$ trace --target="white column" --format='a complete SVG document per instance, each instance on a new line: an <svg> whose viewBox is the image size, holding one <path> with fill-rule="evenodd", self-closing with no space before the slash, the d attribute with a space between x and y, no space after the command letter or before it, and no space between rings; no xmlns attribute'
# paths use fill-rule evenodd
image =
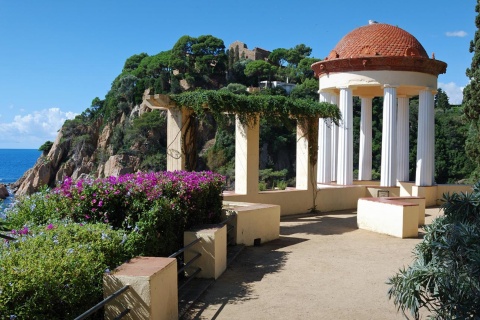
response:
<svg viewBox="0 0 480 320"><path fill-rule="evenodd" d="M360 134L359 159L359 167L358 180L372 180L372 97L361 97L361 111Z"/></svg>
<svg viewBox="0 0 480 320"><path fill-rule="evenodd" d="M383 115L382 134L382 144L381 167L381 180L380 185L387 187L396 186L396 139L397 127L397 105L396 88L391 86L385 85L384 90Z"/></svg>
<svg viewBox="0 0 480 320"><path fill-rule="evenodd" d="M409 181L409 98L406 96L398 96L398 106L397 129L397 181Z"/></svg>
<svg viewBox="0 0 480 320"><path fill-rule="evenodd" d="M315 179L316 173L314 167L310 166L309 157L309 152L308 133L303 130L305 129L297 124L296 145L296 183L295 187L299 190L308 190L311 186L310 179ZM316 135L319 133L315 132L313 133ZM316 183L315 188L316 190Z"/></svg>
<svg viewBox="0 0 480 320"><path fill-rule="evenodd" d="M317 183L329 183L332 181L331 176L331 120L322 118L319 119L318 142L318 152L317 169L318 167L317 176ZM320 102L330 102L330 93L326 92L320 92Z"/></svg>
<svg viewBox="0 0 480 320"><path fill-rule="evenodd" d="M338 136L338 148L337 171L337 183L341 185L348 185L353 184L353 98L352 89L343 86L340 90L339 106L342 117L342 120L339 127Z"/></svg>
<svg viewBox="0 0 480 320"><path fill-rule="evenodd" d="M333 181L337 181L337 167L338 145L338 127L336 124L332 123L331 130L331 180ZM332 93L330 97L330 103L334 104L338 106L338 96L339 95Z"/></svg>
<svg viewBox="0 0 480 320"><path fill-rule="evenodd" d="M168 108L167 115L167 145L169 146L167 150L167 170L170 171L181 170L185 170L185 156L182 151L182 139L184 128L185 120L188 115L179 108Z"/></svg>
<svg viewBox="0 0 480 320"><path fill-rule="evenodd" d="M418 132L417 145L416 179L414 183L418 186L432 186L434 181L434 146L435 142L434 137L434 94L430 88L425 89L420 91L419 98Z"/></svg>
<svg viewBox="0 0 480 320"><path fill-rule="evenodd" d="M251 195L258 193L259 163L259 120L258 116L254 124L253 120L250 126L241 123L237 114L236 119L235 150L235 193Z"/></svg>

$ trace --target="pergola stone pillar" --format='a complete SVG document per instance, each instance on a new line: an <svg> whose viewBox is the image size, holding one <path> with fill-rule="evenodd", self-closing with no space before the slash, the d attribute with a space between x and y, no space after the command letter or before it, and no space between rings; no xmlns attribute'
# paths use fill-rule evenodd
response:
<svg viewBox="0 0 480 320"><path fill-rule="evenodd" d="M236 116L235 151L235 193L240 194L251 194L258 193L259 153L259 119L257 115L256 121L252 121L249 125L241 123L238 116Z"/></svg>
<svg viewBox="0 0 480 320"><path fill-rule="evenodd" d="M315 179L316 173L316 165L310 167L309 158L309 150L308 133L303 130L301 126L297 125L297 131L296 138L297 142L296 147L296 189L303 190L307 190L312 186L311 182L315 183L315 189L316 187ZM315 132L313 134L317 135L319 133Z"/></svg>
<svg viewBox="0 0 480 320"><path fill-rule="evenodd" d="M329 183L332 181L331 176L332 171L331 168L331 159L332 161L331 152L332 149L331 144L331 127L332 123L330 119L319 118L318 138L317 177L317 183ZM330 99L331 94L327 92L320 92L320 102L331 102L331 97Z"/></svg>
<svg viewBox="0 0 480 320"><path fill-rule="evenodd" d="M398 96L397 131L397 181L409 181L409 96Z"/></svg>
<svg viewBox="0 0 480 320"><path fill-rule="evenodd" d="M416 179L414 183L418 186L432 186L434 182L434 159L435 141L434 136L435 132L434 121L434 95L431 88L426 88L420 91L419 96L418 132L417 145Z"/></svg>
<svg viewBox="0 0 480 320"><path fill-rule="evenodd" d="M188 110L176 107L171 107L167 109L167 147L168 145L167 154L167 170L170 171L181 170L185 170L185 157L182 144L184 139L188 139L190 138L185 136L186 123L190 114Z"/></svg>
<svg viewBox="0 0 480 320"><path fill-rule="evenodd" d="M348 87L341 87L340 90L339 106L342 117L342 121L339 126L338 143L337 175L337 184L344 185L349 185L353 184L353 100L352 89Z"/></svg>
<svg viewBox="0 0 480 320"><path fill-rule="evenodd" d="M358 180L372 180L372 101L372 97L361 97L361 111L360 134L359 159L359 167Z"/></svg>
<svg viewBox="0 0 480 320"><path fill-rule="evenodd" d="M339 128L336 124L332 123L331 130L331 180L336 182L337 178L337 168L338 146L338 132ZM330 103L338 106L338 95L334 93L333 92L330 96Z"/></svg>
<svg viewBox="0 0 480 320"><path fill-rule="evenodd" d="M382 138L381 172L381 178L380 185L382 186L389 187L396 186L396 148L397 114L397 96L396 87L387 85L384 85L383 117Z"/></svg>
<svg viewBox="0 0 480 320"><path fill-rule="evenodd" d="M146 90L143 97L143 105L151 109L159 109L157 110L167 111L167 163L167 171L185 170L185 164L186 162L183 145L185 139L187 144L191 141L195 133L190 130L187 133L187 125L191 114L191 110L179 107L172 101L168 95L159 94L151 95L147 93L151 90Z"/></svg>

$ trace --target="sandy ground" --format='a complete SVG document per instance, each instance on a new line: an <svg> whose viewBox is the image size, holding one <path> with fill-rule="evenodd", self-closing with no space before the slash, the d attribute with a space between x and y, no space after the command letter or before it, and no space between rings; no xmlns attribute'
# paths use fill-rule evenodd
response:
<svg viewBox="0 0 480 320"><path fill-rule="evenodd" d="M421 233L418 239L402 239L363 230L357 229L355 212L347 211L329 214L307 215L285 218L281 222L280 239L254 247L245 248L225 272L200 298L182 319L405 319L386 295L389 287L385 282L403 266L407 266L412 260L412 251L415 245L421 241ZM427 209L426 224L441 212L438 208Z"/></svg>

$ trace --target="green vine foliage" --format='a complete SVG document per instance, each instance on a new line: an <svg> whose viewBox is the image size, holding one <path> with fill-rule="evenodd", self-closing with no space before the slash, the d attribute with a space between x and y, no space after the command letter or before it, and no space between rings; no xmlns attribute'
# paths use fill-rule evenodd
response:
<svg viewBox="0 0 480 320"><path fill-rule="evenodd" d="M255 123L257 116L264 117L270 117L274 116L283 119L287 119L292 118L298 121L303 121L313 118L330 118L336 125L340 121L341 115L337 106L329 103L322 102L322 103L304 99L296 99L283 96L267 95L241 95L222 90L217 91L213 90L200 90L171 95L170 98L179 106L191 109L200 118L206 114L207 110L213 115L216 121L221 122L225 119L225 114L237 114L242 124L248 124Z"/></svg>
<svg viewBox="0 0 480 320"><path fill-rule="evenodd" d="M318 137L317 133L318 127L318 118L329 118L334 123L338 125L341 118L341 113L336 105L324 102L316 102L312 100L302 99L298 99L276 95L262 95L258 94L246 95L235 94L228 91L222 90L217 91L211 90L199 90L185 93L170 95L171 100L176 103L176 105L193 111L192 115L202 119L208 111L215 119L219 123L223 123L228 117L224 114L236 114L242 124L251 126L256 123L258 117L276 117L285 123L292 118L295 119L307 138L310 146L309 159L311 166L315 165L317 160Z"/></svg>

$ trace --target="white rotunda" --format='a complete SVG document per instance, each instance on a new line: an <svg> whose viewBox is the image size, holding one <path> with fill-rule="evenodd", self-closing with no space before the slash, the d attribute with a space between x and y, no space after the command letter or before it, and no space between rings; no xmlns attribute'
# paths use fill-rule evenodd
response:
<svg viewBox="0 0 480 320"><path fill-rule="evenodd" d="M414 36L400 28L388 24L371 22L367 25L358 28L345 35L325 59L312 65L319 82L320 101L337 104L342 114L342 121L338 127L320 119L319 138L319 149L317 183L330 183L335 180L338 185L353 185L353 95L361 98L361 113L359 163L359 180L370 181L372 176L372 98L383 95L383 122L382 135L381 178L380 185L386 187L396 186L397 181L408 181L409 163L409 98L419 95L419 105L416 174L415 186L433 186L434 179L434 96L436 92L438 75L446 72L447 63L435 59L433 53L430 59L424 48Z"/></svg>

